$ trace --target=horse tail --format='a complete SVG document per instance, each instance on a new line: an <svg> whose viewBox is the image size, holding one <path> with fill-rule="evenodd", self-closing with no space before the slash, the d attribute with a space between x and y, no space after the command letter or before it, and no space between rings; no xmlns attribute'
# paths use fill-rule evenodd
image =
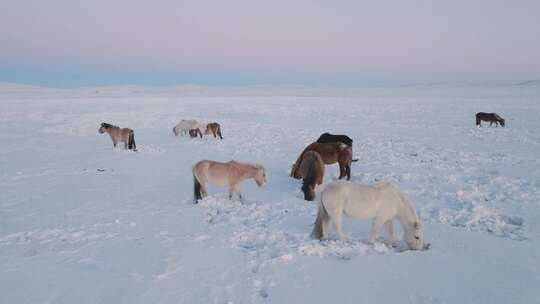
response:
<svg viewBox="0 0 540 304"><path fill-rule="evenodd" d="M479 126L481 125L481 122L480 113L477 113L476 116L476 125Z"/></svg>
<svg viewBox="0 0 540 304"><path fill-rule="evenodd" d="M329 219L330 218L327 211L324 206L322 198L322 193L321 196L318 206L317 212L317 216L315 221L313 230L311 235L312 237L320 240L323 236L323 226Z"/></svg>
<svg viewBox="0 0 540 304"><path fill-rule="evenodd" d="M201 185L199 181L198 180L195 175L193 175L194 189L195 204L199 203L198 202L198 200L202 199L201 189Z"/></svg>
<svg viewBox="0 0 540 304"><path fill-rule="evenodd" d="M223 139L221 131L220 125L218 125L217 130L217 135L221 138L219 139Z"/></svg>
<svg viewBox="0 0 540 304"><path fill-rule="evenodd" d="M128 141L128 149L136 149L136 146L134 138L134 131L132 130L130 130Z"/></svg>

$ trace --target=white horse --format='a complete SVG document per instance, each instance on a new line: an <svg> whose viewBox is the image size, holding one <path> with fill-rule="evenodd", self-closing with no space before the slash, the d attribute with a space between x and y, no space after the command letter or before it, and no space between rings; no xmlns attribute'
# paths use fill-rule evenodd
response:
<svg viewBox="0 0 540 304"><path fill-rule="evenodd" d="M173 128L173 133L177 136L181 135L186 135L190 132L188 131L194 129L198 129L202 132L201 133L205 132L207 124L207 123L196 121L198 120L190 119L183 119L174 127Z"/></svg>
<svg viewBox="0 0 540 304"><path fill-rule="evenodd" d="M317 216L312 233L312 237L324 240L328 239L328 230L329 220L333 221L334 229L340 240L347 240L342 232L341 227L343 213L350 217L358 219L374 219L368 239L368 243L374 243L382 227L385 226L391 243L395 242L392 220L396 218L400 223L404 232L403 238L409 247L414 250L428 249L424 245L423 227L412 205L402 192L396 187L389 183L380 183L374 186L370 186L347 181L336 181L327 185L321 194L321 198L318 207Z"/></svg>

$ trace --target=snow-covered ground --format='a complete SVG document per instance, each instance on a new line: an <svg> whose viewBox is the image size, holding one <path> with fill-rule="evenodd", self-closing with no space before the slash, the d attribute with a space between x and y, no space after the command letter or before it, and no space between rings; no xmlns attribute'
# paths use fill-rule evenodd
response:
<svg viewBox="0 0 540 304"><path fill-rule="evenodd" d="M145 89L131 87L69 90L58 90L1 85L0 96L0 303L539 303L540 269L540 90L539 86L475 87L420 87L317 91L294 88L227 90L220 96L219 89ZM381 241L373 245L365 243L370 223L345 220L344 229L350 241L315 241L309 237L317 205L303 200L299 182L288 177L290 166L302 149L324 131L348 135L354 139L354 154L360 161L353 164L353 180L370 184L380 179L392 180L411 196L425 225L426 239L432 248L421 252L396 250ZM244 203L227 200L225 188L211 188L211 196L195 206L193 202L191 166L202 158L226 161L232 159L261 163L267 168L267 188L258 188L252 180L243 184ZM224 140L179 138L172 135L172 128L182 117L221 122ZM138 152L113 149L109 137L96 132L101 121L134 128ZM507 128L475 128L474 115L477 111L497 112L507 120ZM337 165L327 167L325 182L338 178Z"/></svg>

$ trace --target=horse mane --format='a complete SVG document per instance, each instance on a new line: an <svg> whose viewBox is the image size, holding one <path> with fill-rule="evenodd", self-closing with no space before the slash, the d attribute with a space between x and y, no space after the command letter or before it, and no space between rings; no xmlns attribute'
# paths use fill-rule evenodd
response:
<svg viewBox="0 0 540 304"><path fill-rule="evenodd" d="M303 150L295 162L292 167L290 176L293 177L295 172L296 172L302 161L304 155L312 146L312 145L316 143L317 142L312 142Z"/></svg>
<svg viewBox="0 0 540 304"><path fill-rule="evenodd" d="M389 186L393 186L393 185L390 181L386 180L380 180L375 183L375 187L379 187L380 189L380 187Z"/></svg>
<svg viewBox="0 0 540 304"><path fill-rule="evenodd" d="M235 160L231 160L230 163L242 166L252 167L250 168L260 170L265 170L264 166L260 165L262 164L253 163L243 162L239 162Z"/></svg>
<svg viewBox="0 0 540 304"><path fill-rule="evenodd" d="M417 213L412 204L405 193L396 188L398 194L402 202L406 209L415 220L415 222L418 222L419 218Z"/></svg>
<svg viewBox="0 0 540 304"><path fill-rule="evenodd" d="M260 170L265 170L265 169L261 164L251 163L246 164L248 165L255 168L255 169Z"/></svg>
<svg viewBox="0 0 540 304"><path fill-rule="evenodd" d="M377 181L374 186L375 187L380 189L381 188L386 187L390 188L396 193L397 193L405 208L418 222L418 217L417 213L407 195L400 190L392 181L386 180L382 179L384 180Z"/></svg>
<svg viewBox="0 0 540 304"><path fill-rule="evenodd" d="M119 129L119 127L114 125L112 125L108 123L103 122L101 125L103 127L107 129L111 128L112 129Z"/></svg>

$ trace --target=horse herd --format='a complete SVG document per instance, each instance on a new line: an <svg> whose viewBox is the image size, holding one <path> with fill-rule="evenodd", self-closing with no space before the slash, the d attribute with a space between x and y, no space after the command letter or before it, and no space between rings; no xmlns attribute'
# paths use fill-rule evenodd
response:
<svg viewBox="0 0 540 304"><path fill-rule="evenodd" d="M373 186L350 182L352 162L359 161L353 158L353 141L348 135L335 135L324 132L319 138L304 149L292 166L290 176L296 179L302 179L301 189L306 201L313 201L316 195L315 187L322 184L326 165L338 163L340 172L338 180L327 184L320 194L312 237L322 240L328 239L328 227L331 220L335 232L340 240L346 240L341 227L343 214L356 219L373 219L368 239L369 244L375 242L383 225L388 235L388 240L392 245L395 241L393 225L394 218L400 223L403 231L403 239L410 249L417 250L426 249L430 246L424 244L423 227L413 206L404 193L391 183L381 182ZM192 170L194 186L195 203L208 195L208 185L227 186L229 199L233 199L236 195L242 202L242 196L238 187L244 180L253 179L260 188L267 182L265 169L262 165L245 163L232 160L228 162L221 162L210 160L201 160L195 164ZM203 134L211 134L216 138L223 139L219 122L202 123L192 119L183 119L172 129L175 136L203 137ZM123 128L102 122L98 133L109 133L115 148L118 142L123 142L125 149L136 149L133 129ZM505 127L505 120L495 113L478 112L476 116L476 125L480 127L482 120ZM340 181L346 177L348 181Z"/></svg>
<svg viewBox="0 0 540 304"><path fill-rule="evenodd" d="M216 122L208 123L199 122L195 120L191 119L183 119L173 128L173 132L176 136L189 134L192 139L198 136L203 137L203 133L202 130L204 130L204 134L213 134L214 138L218 138L223 139L221 132L221 128L220 124Z"/></svg>

